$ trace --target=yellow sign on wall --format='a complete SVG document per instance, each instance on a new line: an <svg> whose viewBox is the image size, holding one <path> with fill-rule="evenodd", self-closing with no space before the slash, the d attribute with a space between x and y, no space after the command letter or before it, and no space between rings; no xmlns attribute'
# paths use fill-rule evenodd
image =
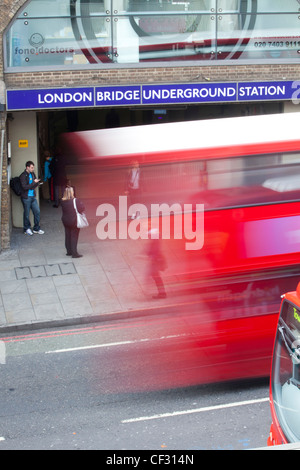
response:
<svg viewBox="0 0 300 470"><path fill-rule="evenodd" d="M28 148L28 140L19 140L19 148Z"/></svg>

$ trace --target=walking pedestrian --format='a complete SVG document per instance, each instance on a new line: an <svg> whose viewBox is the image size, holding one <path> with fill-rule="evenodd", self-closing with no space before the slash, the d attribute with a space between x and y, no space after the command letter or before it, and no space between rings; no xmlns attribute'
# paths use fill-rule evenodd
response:
<svg viewBox="0 0 300 470"><path fill-rule="evenodd" d="M82 213L85 209L83 202L77 198L75 200L74 188L70 186L67 186L64 191L63 196L61 201L62 213L62 222L64 226L65 232L65 238L66 256L72 256L72 258L79 258L83 256L77 253L77 246L79 235L80 230L77 226L77 217L76 212L74 206L74 198L78 212Z"/></svg>
<svg viewBox="0 0 300 470"><path fill-rule="evenodd" d="M21 199L23 206L24 210L23 217L23 224L24 234L31 236L34 234L38 234L42 235L44 232L40 227L40 209L36 197L36 193L35 189L40 185L40 179L37 179L34 170L34 163L31 161L27 161L26 163L24 172L20 176L20 181L22 189L21 195ZM30 214L30 210L32 211L34 218L34 225L32 230L29 216Z"/></svg>

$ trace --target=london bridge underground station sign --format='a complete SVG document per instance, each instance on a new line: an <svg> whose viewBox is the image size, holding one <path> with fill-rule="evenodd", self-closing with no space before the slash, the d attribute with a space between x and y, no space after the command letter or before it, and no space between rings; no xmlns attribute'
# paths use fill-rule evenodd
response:
<svg viewBox="0 0 300 470"><path fill-rule="evenodd" d="M282 81L278 82L255 82L188 84L170 84L119 86L86 87L68 88L32 89L7 89L7 111L71 108L77 108L150 105L154 106L178 104L219 103L254 101L292 100L298 104L300 97L300 81Z"/></svg>

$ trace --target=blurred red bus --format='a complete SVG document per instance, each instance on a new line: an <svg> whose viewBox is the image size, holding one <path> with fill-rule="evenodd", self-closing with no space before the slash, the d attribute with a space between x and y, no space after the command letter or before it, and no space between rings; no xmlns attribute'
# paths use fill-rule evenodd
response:
<svg viewBox="0 0 300 470"><path fill-rule="evenodd" d="M278 323L274 347L271 373L270 388L270 398L272 421L268 443L269 446L291 443L299 443L300 439L300 334L300 284L298 284L296 291L289 292L283 296Z"/></svg>
<svg viewBox="0 0 300 470"><path fill-rule="evenodd" d="M206 348L201 365L203 373L197 380L207 382L269 375L273 342L277 321L280 295L299 281L300 216L300 139L299 135L300 113L292 113L199 121L194 121L75 132L64 135L64 145L73 159L77 156L77 164L69 166L69 176L78 194L91 204L90 213L97 214L97 208L103 203L112 203L118 212L119 196L123 194L128 173L133 161L138 162L143 178L138 201L146 207L156 204L178 205L191 204L204 204L204 246L197 250L186 250L186 238L177 239L173 232L168 240L162 240L162 246L168 261L168 268L163 274L170 302L197 305L192 328L198 335L197 344Z"/></svg>

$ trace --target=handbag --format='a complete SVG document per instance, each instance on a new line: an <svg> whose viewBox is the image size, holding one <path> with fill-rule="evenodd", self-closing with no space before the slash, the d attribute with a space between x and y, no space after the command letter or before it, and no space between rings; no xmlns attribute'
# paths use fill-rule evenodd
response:
<svg viewBox="0 0 300 470"><path fill-rule="evenodd" d="M79 213L76 206L76 201L74 197L73 202L77 217L77 228L84 228L89 226L89 224L85 214L83 213Z"/></svg>

